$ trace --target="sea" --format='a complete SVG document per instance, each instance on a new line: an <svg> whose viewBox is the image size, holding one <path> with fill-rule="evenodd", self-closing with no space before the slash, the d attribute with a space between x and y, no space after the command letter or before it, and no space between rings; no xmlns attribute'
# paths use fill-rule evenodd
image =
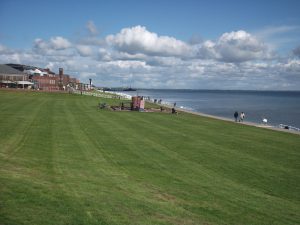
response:
<svg viewBox="0 0 300 225"><path fill-rule="evenodd" d="M155 99L162 100L162 104L166 104L172 106L176 103L176 108L180 108L188 110L231 119L235 119L233 115L235 111L241 112L245 112L245 121L253 122L258 124L261 123L263 118L267 118L269 125L278 126L281 124L293 127L300 128L300 91L251 91L229 90L194 90L162 89L138 89L137 91L123 92L134 97L136 95L148 97L153 101Z"/></svg>

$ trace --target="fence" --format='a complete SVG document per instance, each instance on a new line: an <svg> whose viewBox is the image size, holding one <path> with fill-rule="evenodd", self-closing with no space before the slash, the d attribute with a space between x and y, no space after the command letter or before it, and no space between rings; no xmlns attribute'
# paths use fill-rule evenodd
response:
<svg viewBox="0 0 300 225"><path fill-rule="evenodd" d="M102 92L91 92L75 90L71 90L71 93L82 95L92 96L97 97L103 98L118 99L122 99L127 100L129 99L128 96L122 95L112 94L114 93L110 94L109 92L109 94Z"/></svg>

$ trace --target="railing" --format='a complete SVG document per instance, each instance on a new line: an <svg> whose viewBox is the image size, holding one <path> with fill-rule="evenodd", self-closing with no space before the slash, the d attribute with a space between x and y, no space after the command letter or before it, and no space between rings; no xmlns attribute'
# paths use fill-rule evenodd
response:
<svg viewBox="0 0 300 225"><path fill-rule="evenodd" d="M118 99L129 99L125 96L124 96L113 94L109 94L98 92L92 92L76 90L71 90L71 93L82 95L92 96L97 97L103 98Z"/></svg>

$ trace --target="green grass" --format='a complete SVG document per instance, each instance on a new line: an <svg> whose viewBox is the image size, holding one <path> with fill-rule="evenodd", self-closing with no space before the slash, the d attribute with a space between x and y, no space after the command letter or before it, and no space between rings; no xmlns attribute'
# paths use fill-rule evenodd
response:
<svg viewBox="0 0 300 225"><path fill-rule="evenodd" d="M14 93L0 90L0 224L32 225L89 224L270 224L300 224L300 218L300 178L300 167L299 158L300 136L236 124L183 113L178 116L164 113L114 112L107 110L99 110L95 107L100 102L111 104L120 104L114 100L105 100L92 97L76 95L23 92Z"/></svg>

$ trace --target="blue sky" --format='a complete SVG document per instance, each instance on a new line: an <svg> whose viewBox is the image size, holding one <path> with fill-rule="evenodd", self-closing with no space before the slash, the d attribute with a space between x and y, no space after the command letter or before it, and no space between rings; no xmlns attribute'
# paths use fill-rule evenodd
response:
<svg viewBox="0 0 300 225"><path fill-rule="evenodd" d="M67 72L82 79L93 78L95 85L120 85L134 80L136 86L147 87L186 88L249 89L300 89L300 65L299 61L300 31L300 1L206 1L188 0L118 1L114 0L106 1L30 1L0 0L0 63L21 63L50 68L57 72L58 67L64 67Z"/></svg>

